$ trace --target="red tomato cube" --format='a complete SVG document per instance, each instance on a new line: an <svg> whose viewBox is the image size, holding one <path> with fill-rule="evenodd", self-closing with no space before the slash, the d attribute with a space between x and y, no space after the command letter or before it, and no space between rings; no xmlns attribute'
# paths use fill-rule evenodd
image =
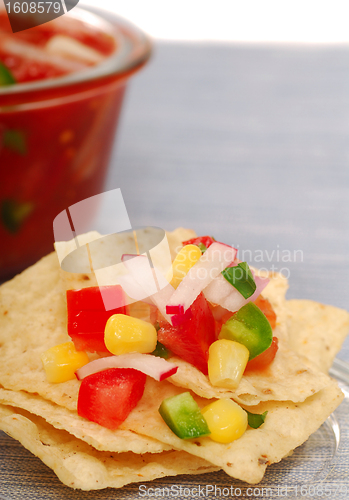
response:
<svg viewBox="0 0 349 500"><path fill-rule="evenodd" d="M146 375L139 371L128 368L112 368L88 376L82 380L78 397L78 404L77 411L80 416L97 423L106 428L113 430L117 429L130 413L136 406L143 395L146 379Z"/></svg>
<svg viewBox="0 0 349 500"><path fill-rule="evenodd" d="M179 325L173 326L163 319L159 321L160 327L158 334L158 341L173 353L196 367L205 374L209 374L207 366L209 346L216 340L215 331L215 322L209 306L202 292L190 307L191 311L191 317Z"/></svg>

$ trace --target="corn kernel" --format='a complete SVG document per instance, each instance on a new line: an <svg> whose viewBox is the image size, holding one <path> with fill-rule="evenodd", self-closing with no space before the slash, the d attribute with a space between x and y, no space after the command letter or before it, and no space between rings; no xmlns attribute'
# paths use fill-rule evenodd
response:
<svg viewBox="0 0 349 500"><path fill-rule="evenodd" d="M242 409L237 403L229 399L220 399L208 405L201 410L211 432L209 437L213 440L220 443L229 443L241 437L247 429L248 421L247 412Z"/></svg>
<svg viewBox="0 0 349 500"><path fill-rule="evenodd" d="M106 323L104 339L107 349L113 354L118 355L133 352L146 353L150 353L155 350L157 342L157 332L155 328L152 324L140 319L121 314L115 314L110 317Z"/></svg>
<svg viewBox="0 0 349 500"><path fill-rule="evenodd" d="M47 380L51 383L60 383L75 379L75 372L81 367L88 363L89 359L86 352L76 350L73 342L68 342L53 347L42 353L41 358L46 374Z"/></svg>
<svg viewBox="0 0 349 500"><path fill-rule="evenodd" d="M249 350L243 345L234 341L226 339L222 339L212 343L209 349L208 372L210 381L212 385L227 388L236 389L240 382L247 364L249 357Z"/></svg>
<svg viewBox="0 0 349 500"><path fill-rule="evenodd" d="M171 285L175 288L177 288L181 281L187 274L191 267L199 260L202 255L202 253L198 246L190 244L183 247L179 252L175 258L172 265L172 276Z"/></svg>

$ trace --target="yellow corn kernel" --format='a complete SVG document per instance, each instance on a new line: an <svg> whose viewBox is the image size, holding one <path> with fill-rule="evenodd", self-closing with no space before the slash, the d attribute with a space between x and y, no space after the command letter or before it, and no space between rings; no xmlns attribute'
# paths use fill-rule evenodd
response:
<svg viewBox="0 0 349 500"><path fill-rule="evenodd" d="M42 353L41 358L47 379L51 383L60 383L75 379L75 372L81 367L88 363L89 359L86 352L76 350L73 342L68 342L53 347Z"/></svg>
<svg viewBox="0 0 349 500"><path fill-rule="evenodd" d="M249 351L244 345L234 341L226 339L222 339L214 342L209 348L208 371L210 381L213 386L225 387L227 388L236 389L240 382L249 358Z"/></svg>
<svg viewBox="0 0 349 500"><path fill-rule="evenodd" d="M183 247L179 252L175 258L172 265L172 274L171 285L175 288L177 288L181 281L187 274L191 267L199 260L202 255L202 253L199 247L195 245L190 244Z"/></svg>
<svg viewBox="0 0 349 500"><path fill-rule="evenodd" d="M152 324L140 319L122 314L115 314L110 317L106 324L104 338L107 349L113 354L118 355L133 352L146 353L150 353L156 348L157 340L157 333L155 328Z"/></svg>
<svg viewBox="0 0 349 500"><path fill-rule="evenodd" d="M244 410L236 403L230 399L220 399L208 405L201 410L211 432L209 437L213 440L220 443L229 443L241 437L247 429L248 421L247 412Z"/></svg>

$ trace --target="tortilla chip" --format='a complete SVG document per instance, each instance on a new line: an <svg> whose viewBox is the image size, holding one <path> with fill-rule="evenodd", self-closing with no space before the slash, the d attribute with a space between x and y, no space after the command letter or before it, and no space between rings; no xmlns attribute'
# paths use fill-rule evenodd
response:
<svg viewBox="0 0 349 500"><path fill-rule="evenodd" d="M60 270L57 258L54 253L46 257L0 288L0 384L6 389L36 393L57 404L72 410L76 410L79 383L76 379L60 384L51 384L47 382L40 358L40 354L53 346L69 341L66 324L66 302L60 279ZM281 333L286 324L279 321L277 328L280 348L272 368L262 373L245 375L237 391L213 388L206 377L196 370L193 366L181 361L179 373L172 379L175 383L191 389L200 395L208 398L215 397L232 397L245 404L254 405L261 401L290 399L295 402L302 402L309 396L325 387L329 382L329 378L307 367L298 355L288 351L285 345L286 334ZM284 296L287 286L285 279L279 275L274 275L266 288L266 295L272 300L278 317L283 317L285 306Z"/></svg>
<svg viewBox="0 0 349 500"><path fill-rule="evenodd" d="M201 397L210 398L231 398L243 405L256 405L261 402L270 400L279 401L289 400L295 402L300 402L327 386L330 382L329 378L320 373L309 364L306 359L289 348L289 333L287 327L287 303L285 296L288 286L287 278L278 273L254 270L258 274L271 280L263 291L263 296L270 301L277 316L277 324L273 334L279 341L279 348L273 363L267 370L255 372L246 372L243 377L237 389L233 390L214 386L210 383L209 378L192 365L178 358L172 358L173 362L179 366L178 372L169 379L173 383L178 386L190 389Z"/></svg>
<svg viewBox="0 0 349 500"><path fill-rule="evenodd" d="M183 440L177 437L167 426L158 413L158 408L164 399L180 393L184 391L167 382L159 383L148 378L144 395L138 405L121 425L120 429L134 432L141 436L147 436L156 440L160 435L163 442L173 449L185 451L193 456L210 462L215 467L221 468L229 475L252 484L258 483L262 479L267 465L277 462L306 440L323 422L338 405L344 396L334 381L325 389L301 403L295 404L291 402L276 402L270 401L248 409L254 413L261 413L268 410L268 416L264 424L258 429L248 429L242 437L232 443L226 444L217 443L208 438L203 438L192 440ZM76 412L67 410L70 414L71 427L77 427L81 421ZM21 441L24 446L33 451L33 446L27 438L13 436ZM210 401L194 396L200 407L206 406ZM6 422L0 419L0 428L9 432ZM84 485L74 486L86 489L91 489L90 482ZM50 403L43 400L42 408L46 405L49 410ZM29 416L26 412L17 408L16 412ZM35 422L37 417L31 414L29 418ZM82 446L89 446L79 440L75 440ZM41 411L38 406L32 406L34 411ZM157 461L157 454L153 454L153 461ZM36 449L34 453L43 459ZM54 469L56 473L61 479L60 472ZM69 458L69 449L64 451ZM60 419L60 413L54 419ZM44 462L53 468L50 463ZM128 482L136 480L132 478ZM66 480L62 481L69 485Z"/></svg>
<svg viewBox="0 0 349 500"><path fill-rule="evenodd" d="M203 458L220 467L229 475L252 484L258 483L262 479L267 465L278 462L295 448L303 443L326 419L340 403L344 397L336 382L332 381L327 387L302 403L296 404L288 401L282 402L270 401L248 409L253 413L269 412L264 424L258 429L249 428L239 439L228 444L217 443L208 438L203 438L192 440L184 440L179 438L169 429L160 416L157 410L164 398L180 394L184 390L174 386L165 381L159 384L149 378L143 397L137 406L120 427L134 430L140 434L152 437L161 436L161 440L177 449L181 449L195 456ZM200 407L206 406L210 401L194 396Z"/></svg>
<svg viewBox="0 0 349 500"><path fill-rule="evenodd" d="M313 369L299 358L296 353L280 345L274 360L268 369L261 372L246 372L242 378L238 387L234 390L220 387L215 387L210 383L209 378L193 366L178 358L174 358L170 360L179 366L177 373L168 380L180 387L188 388L202 397L209 398L231 398L243 405L256 405L263 401L285 401L302 402L307 398L329 385L331 381L329 377Z"/></svg>
<svg viewBox="0 0 349 500"><path fill-rule="evenodd" d="M92 446L97 450L104 451L119 452L121 453L130 451L137 454L148 453L159 453L165 450L171 450L172 447L152 438L141 436L132 431L119 429L112 431L86 419L79 416L77 412L73 412L61 406L55 404L37 395L31 394L21 391L11 391L0 388L0 404L20 408L43 418L51 425L57 429L65 430L77 438Z"/></svg>
<svg viewBox="0 0 349 500"><path fill-rule="evenodd" d="M303 355L312 362L314 366L321 371L328 372L336 355L339 351L343 342L347 335L349 330L349 313L346 311L333 306L320 304L309 300L291 300L286 302L287 314L287 323L289 334L289 342L290 348Z"/></svg>
<svg viewBox="0 0 349 500"><path fill-rule="evenodd" d="M180 388L167 381L160 383L148 378L143 398L117 431L110 431L79 417L76 410L79 381L73 380L60 384L48 384L39 355L53 346L70 340L66 330L66 304L57 256L51 254L13 280L0 287L0 385L0 427L18 439L52 468L65 484L84 489L96 489L111 486L117 487L130 482L148 480L166 475L224 469L229 475L254 484L261 480L267 465L279 461L307 439L339 404L343 396L335 382L306 363L307 359L289 350L286 317L288 311L289 327L292 332L294 310L286 308L285 294L288 283L279 275L273 276L263 295L269 298L277 313L280 347L274 365L262 373L246 375L235 393L211 387L207 378L190 365L179 359ZM158 408L164 399L183 391L187 387L206 397L233 397L254 413L269 412L266 421L259 429L250 429L238 440L226 445L216 443L207 437L189 441L180 439L171 432L158 413ZM69 285L84 282L90 287L93 281L78 273ZM145 448L150 451L173 448L180 451L141 455ZM194 394L194 397L202 408L211 401ZM334 351L322 348L322 356L328 360ZM293 343L299 352L302 335ZM311 336L315 338L316 324L314 315ZM173 241L181 242L183 236L181 232L176 237ZM326 316L323 322L332 322L332 317ZM302 326L308 324L305 314ZM121 452L109 459L115 451Z"/></svg>
<svg viewBox="0 0 349 500"><path fill-rule="evenodd" d="M199 474L216 471L216 467L202 459L190 455L181 451L167 451L160 454L147 454L139 455L132 453L115 453L99 451L74 437L66 431L56 429L48 424L45 420L30 413L7 406L0 405L0 426L7 434L16 439L54 471L62 483L72 488L79 488L86 491L111 487L118 488L133 482L143 482L166 476L173 476L185 473L194 474Z"/></svg>

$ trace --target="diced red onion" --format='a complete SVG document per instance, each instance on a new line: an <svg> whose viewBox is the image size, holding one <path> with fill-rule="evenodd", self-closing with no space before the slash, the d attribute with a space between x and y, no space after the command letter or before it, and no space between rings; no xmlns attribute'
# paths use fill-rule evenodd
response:
<svg viewBox="0 0 349 500"><path fill-rule="evenodd" d="M167 321L171 323L171 317L166 312L166 306L174 292L174 288L171 285L157 268L151 268L148 258L143 255L132 256L128 254L122 257L123 262L127 270L129 270L132 276L143 289L148 297L150 297L153 302L158 308L160 312Z"/></svg>
<svg viewBox="0 0 349 500"><path fill-rule="evenodd" d="M109 356L94 360L80 368L74 373L79 381L92 374L111 368L132 368L140 371L158 381L161 381L176 373L179 367L174 364L165 360L165 359L148 354L134 353L130 353L117 356Z"/></svg>
<svg viewBox="0 0 349 500"><path fill-rule="evenodd" d="M183 306L185 312L195 300L200 293L204 289L230 264L234 261L237 253L236 249L228 245L217 242L213 242L201 257L189 271L172 295L167 306Z"/></svg>
<svg viewBox="0 0 349 500"><path fill-rule="evenodd" d="M131 300L128 301L128 303L132 303L134 301L142 301L147 303L154 304L153 303L139 283L137 282L131 274L126 274L124 275L119 275L117 278L118 283L120 284L123 289L125 293Z"/></svg>
<svg viewBox="0 0 349 500"><path fill-rule="evenodd" d="M225 279L221 273L203 290L206 299L213 304L219 305L228 311L235 312L249 302L257 299L257 298L269 282L269 278L263 278L258 276L254 276L256 287L254 294L250 298L245 299L238 290Z"/></svg>
<svg viewBox="0 0 349 500"><path fill-rule="evenodd" d="M176 314L171 317L171 321L173 326L178 326L180 325L191 318L192 316L192 312L190 308L188 308L185 312L180 314Z"/></svg>
<svg viewBox="0 0 349 500"><path fill-rule="evenodd" d="M182 304L178 304L180 305L167 305L166 308L166 313L169 314L174 314L183 315L184 313L184 308Z"/></svg>

